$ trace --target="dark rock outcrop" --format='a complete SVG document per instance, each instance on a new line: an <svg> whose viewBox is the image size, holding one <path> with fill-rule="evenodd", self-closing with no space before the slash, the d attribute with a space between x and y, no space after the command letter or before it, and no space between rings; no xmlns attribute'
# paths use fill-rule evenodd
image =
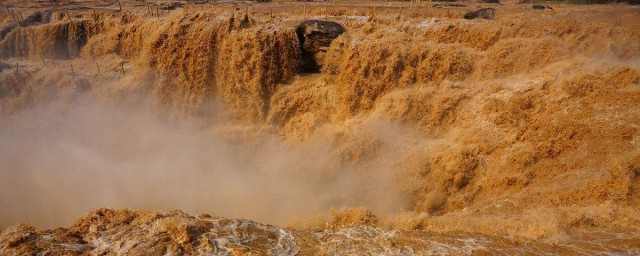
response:
<svg viewBox="0 0 640 256"><path fill-rule="evenodd" d="M332 41L346 31L340 23L330 21L312 20L308 20L303 22L297 27L296 32L300 42L302 58L302 71L311 73L315 72L319 72L323 64L324 56Z"/></svg>
<svg viewBox="0 0 640 256"><path fill-rule="evenodd" d="M466 5L457 3L438 3L431 6L435 8L453 7L466 7Z"/></svg>
<svg viewBox="0 0 640 256"><path fill-rule="evenodd" d="M1 61L0 62L0 71L4 70L5 69L10 69L11 67L12 66Z"/></svg>
<svg viewBox="0 0 640 256"><path fill-rule="evenodd" d="M543 10L547 9L552 10L553 8L549 6L539 5L534 5L533 4L532 9L537 10Z"/></svg>
<svg viewBox="0 0 640 256"><path fill-rule="evenodd" d="M464 15L464 19L478 19L476 18L483 19L488 19L492 20L496 18L495 17L496 9L492 8L484 8L471 12L469 12Z"/></svg>
<svg viewBox="0 0 640 256"><path fill-rule="evenodd" d="M185 4L182 2L165 2L160 4L160 8L164 10L175 10L183 6Z"/></svg>

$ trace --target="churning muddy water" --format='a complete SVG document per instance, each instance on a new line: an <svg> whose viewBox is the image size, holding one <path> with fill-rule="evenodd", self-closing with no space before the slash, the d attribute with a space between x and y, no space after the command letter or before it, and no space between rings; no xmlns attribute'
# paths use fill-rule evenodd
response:
<svg viewBox="0 0 640 256"><path fill-rule="evenodd" d="M0 21L0 255L194 255L387 255L640 254L640 7L631 5L554 5L540 9L528 4L461 3L436 6L395 2L275 3L216 3L75 1L54 4L42 1L5 1Z"/></svg>

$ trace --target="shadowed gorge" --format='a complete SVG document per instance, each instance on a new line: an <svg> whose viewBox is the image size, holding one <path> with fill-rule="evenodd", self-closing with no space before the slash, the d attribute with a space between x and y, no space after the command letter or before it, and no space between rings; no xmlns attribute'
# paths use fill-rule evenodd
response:
<svg viewBox="0 0 640 256"><path fill-rule="evenodd" d="M433 7L406 2L264 3L184 3L168 8L168 2L103 2L51 3L8 1L0 17L0 254L16 255L46 252L95 255L234 254L257 255L432 254L640 254L640 111L640 7L631 5L578 5L556 4L537 10L530 4L467 3L463 6ZM465 19L465 13L492 7L494 18Z"/></svg>

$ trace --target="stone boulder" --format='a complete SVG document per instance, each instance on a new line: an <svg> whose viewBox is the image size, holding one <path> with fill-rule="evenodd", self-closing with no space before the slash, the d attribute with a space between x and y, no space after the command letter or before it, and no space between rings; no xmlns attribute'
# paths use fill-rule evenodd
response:
<svg viewBox="0 0 640 256"><path fill-rule="evenodd" d="M179 2L173 1L175 2L168 2L160 3L160 8L163 10L175 10L182 7L184 4L183 2Z"/></svg>
<svg viewBox="0 0 640 256"><path fill-rule="evenodd" d="M488 19L492 20L496 18L495 17L496 9L492 8L483 8L478 10L466 13L464 16L464 19L478 19L476 18L483 19Z"/></svg>
<svg viewBox="0 0 640 256"><path fill-rule="evenodd" d="M311 73L315 72L319 72L324 62L324 58L328 48L333 40L345 32L345 28L341 24L332 21L312 20L307 20L298 25L296 31L300 43L302 58L302 71Z"/></svg>
<svg viewBox="0 0 640 256"><path fill-rule="evenodd" d="M439 3L432 5L432 7L437 8L455 7L466 7L466 5L457 3Z"/></svg>
<svg viewBox="0 0 640 256"><path fill-rule="evenodd" d="M12 67L11 65L3 63L4 62L0 61L0 72L1 72L6 69L11 69Z"/></svg>
<svg viewBox="0 0 640 256"><path fill-rule="evenodd" d="M543 10L547 9L552 10L553 8L549 6L539 5L534 5L533 4L532 9L537 10Z"/></svg>

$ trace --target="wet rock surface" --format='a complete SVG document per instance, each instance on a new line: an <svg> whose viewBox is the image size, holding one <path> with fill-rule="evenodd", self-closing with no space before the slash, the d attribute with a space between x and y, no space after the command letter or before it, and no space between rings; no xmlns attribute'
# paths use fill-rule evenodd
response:
<svg viewBox="0 0 640 256"><path fill-rule="evenodd" d="M183 6L185 4L182 2L164 2L166 3L161 3L160 6L163 10L175 10Z"/></svg>
<svg viewBox="0 0 640 256"><path fill-rule="evenodd" d="M0 61L0 72L1 72L6 69L10 69L11 67L11 65L4 63Z"/></svg>
<svg viewBox="0 0 640 256"><path fill-rule="evenodd" d="M496 10L493 8L484 8L471 12L469 12L464 15L464 19L487 19L491 20L495 19Z"/></svg>
<svg viewBox="0 0 640 256"><path fill-rule="evenodd" d="M319 72L324 62L324 53L326 53L332 41L345 32L345 28L339 23L330 21L312 20L308 20L303 22L297 27L296 32L300 41L302 58L302 72L315 73Z"/></svg>
<svg viewBox="0 0 640 256"><path fill-rule="evenodd" d="M467 6L463 4L453 3L440 3L432 5L432 7L438 8L453 7L465 7Z"/></svg>
<svg viewBox="0 0 640 256"><path fill-rule="evenodd" d="M539 5L534 5L533 4L532 9L537 10L543 10L547 9L552 10L553 8L549 6Z"/></svg>

